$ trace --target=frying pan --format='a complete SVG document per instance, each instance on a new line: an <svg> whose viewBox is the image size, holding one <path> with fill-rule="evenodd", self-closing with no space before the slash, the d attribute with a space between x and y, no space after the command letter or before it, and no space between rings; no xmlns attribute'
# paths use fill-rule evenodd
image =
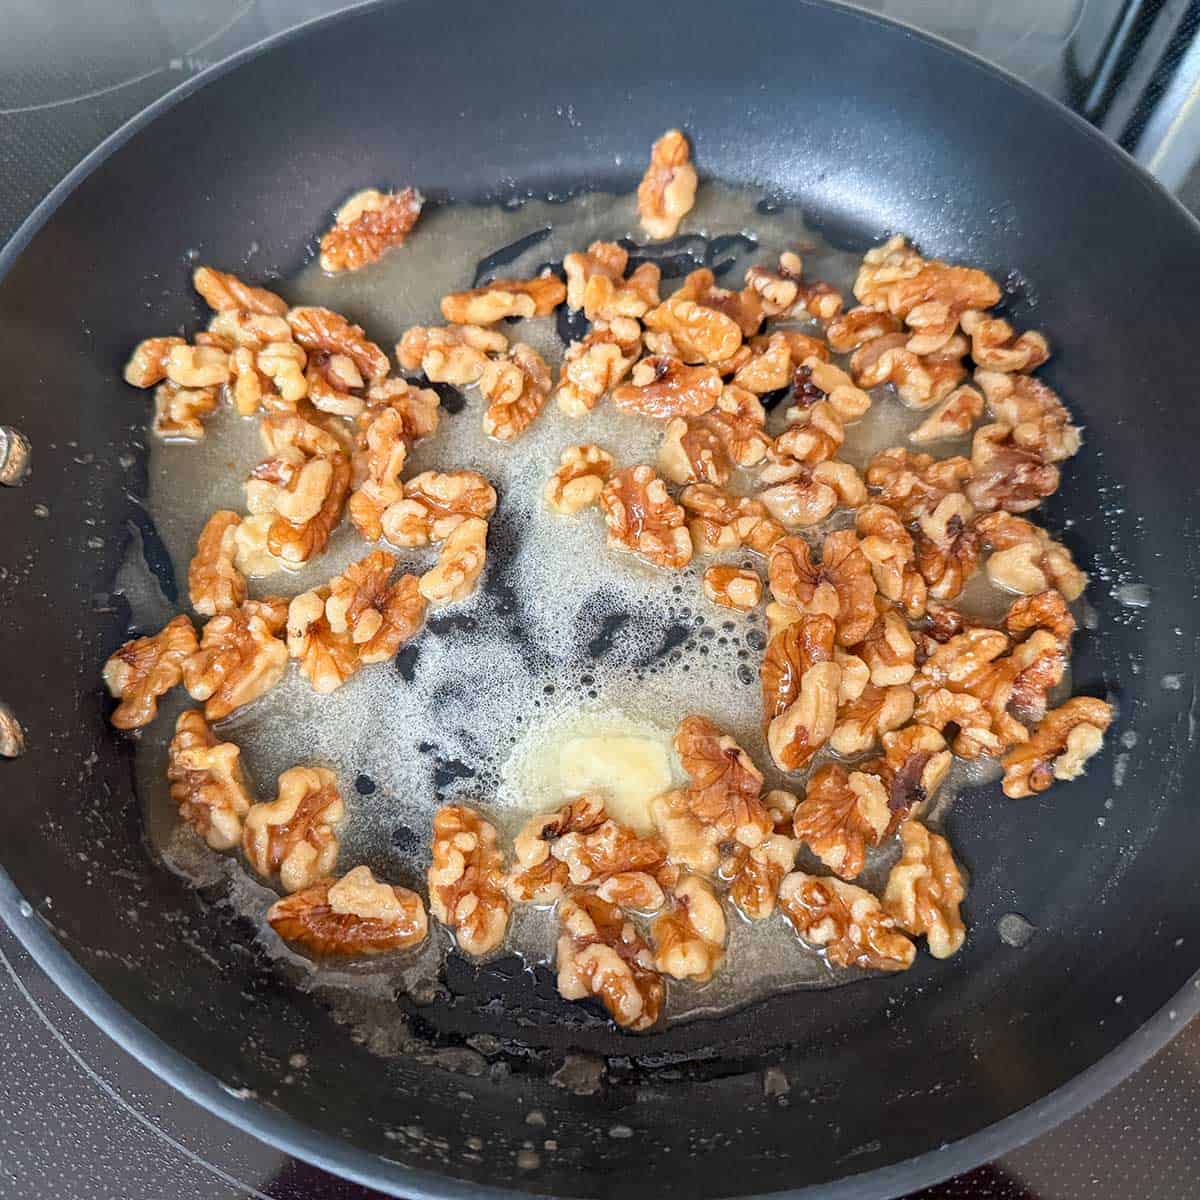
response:
<svg viewBox="0 0 1200 1200"><path fill-rule="evenodd" d="M1200 228L1166 193L1088 126L997 70L896 24L828 4L550 3L410 2L355 10L272 41L187 84L125 127L58 186L0 257L0 415L31 442L34 465L24 488L1 492L0 697L24 731L26 752L0 764L0 910L25 945L63 989L115 1039L193 1099L286 1151L382 1189L417 1196L480 1195L511 1188L563 1195L721 1196L778 1191L839 1197L893 1196L996 1156L1078 1109L1143 1061L1199 1009L1200 886L1194 658L1200 626L1197 497L1200 425L1185 392L1194 378ZM128 609L112 582L129 537L155 542L145 510L144 402L118 381L125 353L146 332L196 321L185 253L259 277L295 272L336 202L358 185L416 183L433 199L497 200L582 189L631 189L652 137L676 123L690 131L702 171L796 205L835 244L856 249L899 229L930 253L1007 274L1009 315L1046 330L1057 353L1044 372L1086 426L1086 445L1043 515L1092 575L1093 620L1076 646L1075 690L1114 697L1120 715L1085 780L1018 803L982 788L954 809L948 833L971 870L967 945L955 961L839 989L779 996L729 1016L629 1038L596 1018L563 1013L549 975L506 958L479 968L452 958L443 999L410 1013L414 1034L401 1054L362 1044L314 996L296 991L258 950L247 925L153 861L144 843L129 742L108 730L98 667L127 634ZM999 918L1016 910L1036 928L1022 947L999 937Z"/></svg>

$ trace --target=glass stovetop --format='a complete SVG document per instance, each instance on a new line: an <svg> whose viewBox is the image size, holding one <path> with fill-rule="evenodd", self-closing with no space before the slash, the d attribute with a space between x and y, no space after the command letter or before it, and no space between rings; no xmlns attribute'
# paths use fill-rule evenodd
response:
<svg viewBox="0 0 1200 1200"><path fill-rule="evenodd" d="M66 1200L124 1200L141 1196L201 1200L254 1196L283 1200L363 1200L375 1194L282 1155L182 1098L100 1034L57 990L0 925L0 1197L56 1196ZM115 127L183 79L270 34L344 6L333 0L112 0L102 7L82 0L2 0L0 18L0 244L66 171ZM1090 117L1200 212L1200 181L1193 170L1200 129L1190 125L1198 71L1192 58L1197 5L1149 0L876 0L861 7L910 22L989 58ZM1132 1077L1087 1111L1004 1158L919 1194L931 1200L1186 1200L1200 1193L1200 1026L1197 1020Z"/></svg>

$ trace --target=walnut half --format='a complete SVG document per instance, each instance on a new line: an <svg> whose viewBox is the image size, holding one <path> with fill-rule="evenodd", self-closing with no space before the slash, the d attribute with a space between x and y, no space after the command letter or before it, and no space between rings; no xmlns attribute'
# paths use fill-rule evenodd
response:
<svg viewBox="0 0 1200 1200"><path fill-rule="evenodd" d="M710 978L723 958L726 935L726 922L722 906L708 884L693 875L681 881L675 888L673 909L656 918L650 931L655 947L655 966L659 971L676 979L691 979L702 982Z"/></svg>
<svg viewBox="0 0 1200 1200"><path fill-rule="evenodd" d="M566 515L576 514L598 502L605 483L611 475L614 465L613 457L595 444L568 446L560 455L560 465L547 483L544 492L545 503L551 511Z"/></svg>
<svg viewBox="0 0 1200 1200"><path fill-rule="evenodd" d="M202 615L213 616L236 609L247 599L247 587L245 579L235 564L237 548L237 529L241 522L238 513L222 509L211 516L203 529L197 542L196 552L189 566L188 575L189 595L193 608Z"/></svg>
<svg viewBox="0 0 1200 1200"><path fill-rule="evenodd" d="M101 675L110 692L120 702L109 719L116 728L128 730L146 725L157 715L157 699L181 681L185 661L196 651L197 641L191 621L186 615L180 615L171 620L158 634L125 642L106 662Z"/></svg>
<svg viewBox="0 0 1200 1200"><path fill-rule="evenodd" d="M219 742L201 713L194 709L181 714L176 723L175 734L168 747L168 777L171 798L178 808L181 819L192 827L214 850L228 850L238 845L242 837L242 821L252 804L240 766L240 749L231 742Z"/></svg>
<svg viewBox="0 0 1200 1200"><path fill-rule="evenodd" d="M638 187L637 204L642 226L651 238L662 239L674 236L682 219L693 207L698 180L694 166L690 163L690 151L684 135L677 129L667 130L653 145L650 163Z"/></svg>
<svg viewBox="0 0 1200 1200"><path fill-rule="evenodd" d="M257 698L276 685L283 676L288 656L286 644L278 637L287 620L287 601L274 597L259 601L246 601L240 608L213 618L205 625L198 649L189 655L183 665L184 684L193 699L205 701L205 715L210 720L220 720Z"/></svg>
<svg viewBox="0 0 1200 1200"><path fill-rule="evenodd" d="M1056 780L1071 780L1083 775L1087 761L1101 749L1105 732L1112 721L1112 707L1104 701L1089 697L1074 697L1058 708L1047 713L1026 743L1016 747L1003 757L1004 775L1002 789L1007 797L1019 798L1045 791Z"/></svg>
<svg viewBox="0 0 1200 1200"><path fill-rule="evenodd" d="M355 270L377 261L387 250L402 245L415 224L422 208L423 198L415 189L406 188L397 193L384 193L371 188L357 192L346 201L337 212L334 226L322 236L320 246L320 263L323 270L332 273Z"/></svg>
<svg viewBox="0 0 1200 1200"><path fill-rule="evenodd" d="M616 472L605 485L599 499L608 529L608 543L611 547L633 552L651 564L670 570L679 570L691 561L693 550L691 536L685 524L685 511L672 499L665 484L649 466L641 465Z"/></svg>
<svg viewBox="0 0 1200 1200"><path fill-rule="evenodd" d="M909 820L900 826L902 857L890 872L882 900L885 909L908 934L915 936L926 936L930 953L936 958L943 959L951 956L960 948L965 938L965 928L958 910L965 895L964 881L947 841L915 820Z"/></svg>
<svg viewBox="0 0 1200 1200"><path fill-rule="evenodd" d="M277 799L252 805L244 820L243 847L248 861L260 875L268 877L278 873L285 891L295 892L308 887L331 871L340 847L333 827L343 819L345 811L333 772L321 767L293 767L279 776Z"/></svg>
<svg viewBox="0 0 1200 1200"><path fill-rule="evenodd" d="M472 809L458 805L441 807L433 817L432 861L427 875L431 914L455 933L458 946L471 955L480 956L493 950L503 941L512 907L505 889L505 876L495 828Z"/></svg>

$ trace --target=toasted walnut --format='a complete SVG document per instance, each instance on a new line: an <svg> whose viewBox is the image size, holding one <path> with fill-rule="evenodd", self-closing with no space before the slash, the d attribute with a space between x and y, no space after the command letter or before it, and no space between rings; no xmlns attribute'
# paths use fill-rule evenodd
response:
<svg viewBox="0 0 1200 1200"><path fill-rule="evenodd" d="M839 708L860 700L870 683L870 669L864 659L835 646L834 651L834 660L841 670L838 697ZM788 624L796 623L789 619Z"/></svg>
<svg viewBox="0 0 1200 1200"><path fill-rule="evenodd" d="M1019 798L1045 791L1056 780L1072 780L1083 774L1088 760L1101 750L1104 734L1112 720L1112 708L1107 702L1089 697L1073 697L1058 708L1048 712L1035 729L1029 741L1006 754L1003 759L1004 775L1002 788L1006 797Z"/></svg>
<svg viewBox="0 0 1200 1200"><path fill-rule="evenodd" d="M778 332L768 337L755 339L751 346L752 356L738 370L734 376L734 384L759 396L789 386L792 381L794 370L792 352L787 338Z"/></svg>
<svg viewBox="0 0 1200 1200"><path fill-rule="evenodd" d="M422 195L410 187L396 193L384 193L372 188L356 192L338 210L333 227L322 236L320 244L320 266L327 272L353 271L379 260L387 250L402 245L418 219L423 203Z"/></svg>
<svg viewBox="0 0 1200 1200"><path fill-rule="evenodd" d="M665 484L649 466L642 465L617 471L604 486L599 502L608 528L609 547L630 551L654 565L673 570L681 569L691 561L693 550L690 534L684 523L685 511L672 500Z"/></svg>
<svg viewBox="0 0 1200 1200"><path fill-rule="evenodd" d="M898 729L911 718L914 706L914 697L911 689L905 686L894 686L883 688L869 684L857 698L839 710L837 724L829 740L830 747L837 753L850 756L869 750L883 733Z"/></svg>
<svg viewBox="0 0 1200 1200"><path fill-rule="evenodd" d="M571 310L576 311L585 307L588 284L593 278L606 277L611 281L623 279L628 261L628 252L616 242L596 241L590 244L586 252L573 252L566 255L563 261L564 272L566 276L566 303ZM595 311L585 312L586 317L593 321L598 315ZM629 314L637 317L643 314Z"/></svg>
<svg viewBox="0 0 1200 1200"><path fill-rule="evenodd" d="M603 802L596 797L580 796L553 812L536 815L526 822L515 839L514 848L517 864L505 881L506 891L512 900L543 905L552 903L563 895L570 880L568 864L551 856L551 843L566 834L592 832L606 821Z"/></svg>
<svg viewBox="0 0 1200 1200"><path fill-rule="evenodd" d="M204 438L203 420L216 411L218 404L218 392L215 387L201 388L185 388L167 380L155 389L155 414L152 427L155 434L161 438L195 441Z"/></svg>
<svg viewBox="0 0 1200 1200"><path fill-rule="evenodd" d="M710 366L687 366L676 358L662 356L645 358L634 368L630 383L621 385L613 390L612 399L615 405L623 410L660 419L677 416L698 416L715 408L724 386L717 368Z"/></svg>
<svg viewBox="0 0 1200 1200"><path fill-rule="evenodd" d="M559 408L570 416L581 417L591 411L602 398L625 378L641 350L641 327L632 318L617 318L607 323L597 322L582 341L572 341L565 352L556 395Z"/></svg>
<svg viewBox="0 0 1200 1200"><path fill-rule="evenodd" d="M268 923L284 941L298 945L314 957L358 957L394 952L421 943L427 935L428 927L424 906L419 895L407 889L376 881L368 866L359 866L340 878L321 878L311 886L276 902L267 912Z"/></svg>
<svg viewBox="0 0 1200 1200"><path fill-rule="evenodd" d="M912 634L898 612L883 605L876 605L876 620L855 650L868 669L872 685L882 688L890 688L908 683L914 678L917 647Z"/></svg>
<svg viewBox="0 0 1200 1200"><path fill-rule="evenodd" d="M981 551L979 534L973 521L974 509L964 495L953 493L943 498L933 510L917 519L920 533L916 546L917 566L926 582L929 595L938 600L948 600L957 597L977 569Z"/></svg>
<svg viewBox="0 0 1200 1200"><path fill-rule="evenodd" d="M435 813L433 820L432 863L428 870L429 905L434 917L454 932L460 948L472 955L482 955L496 948L503 940L512 908L504 887L504 871L495 828L475 811L464 806L444 806Z"/></svg>
<svg viewBox="0 0 1200 1200"><path fill-rule="evenodd" d="M979 536L994 549L986 564L986 571L992 582L1010 591L1028 595L1056 587L1069 602L1077 599L1086 588L1087 575L1076 566L1068 549L1052 539L1046 531L1024 519L1005 512L994 512L977 519Z"/></svg>
<svg viewBox="0 0 1200 1200"><path fill-rule="evenodd" d="M675 746L684 770L692 779L686 793L688 806L695 817L717 829L723 839L732 838L747 846L758 845L773 827L760 800L762 775L738 743L706 718L690 715L682 721L676 732Z"/></svg>
<svg viewBox="0 0 1200 1200"><path fill-rule="evenodd" d="M749 337L757 332L762 323L764 315L761 301L756 291L747 287L737 292L719 287L716 283L714 272L707 268L699 268L689 273L679 288L670 299L677 301L689 301L724 315L735 323L743 336ZM735 355L726 355L714 361L724 363L730 361Z"/></svg>
<svg viewBox="0 0 1200 1200"><path fill-rule="evenodd" d="M1020 446L1014 441L1012 427L993 423L979 428L973 438L971 460L971 480L966 487L966 495L976 507L984 511L991 511L999 508L1016 513L1027 511L1039 505L1044 498L1058 489L1060 471L1053 463L1045 462L1038 451Z"/></svg>
<svg viewBox="0 0 1200 1200"><path fill-rule="evenodd" d="M971 356L980 369L1001 372L1028 372L1045 363L1049 357L1049 346L1044 336L1039 332L1027 331L1018 336L1009 321L991 317L981 311L967 310L961 314L962 331L971 338Z"/></svg>
<svg viewBox="0 0 1200 1200"><path fill-rule="evenodd" d="M337 690L360 669L361 663L358 649L349 632L333 633L326 616L326 604L329 597L329 587L321 587L298 595L291 600L288 610L286 652L292 658L298 660L301 672L319 694L327 694Z"/></svg>
<svg viewBox="0 0 1200 1200"><path fill-rule="evenodd" d="M760 603L762 595L762 581L754 570L729 566L711 566L705 572L703 578L703 590L708 599L718 605L741 612L749 612Z"/></svg>
<svg viewBox="0 0 1200 1200"><path fill-rule="evenodd" d="M385 551L374 551L331 580L325 610L329 628L334 634L349 634L364 664L386 660L419 630L424 617L425 603L417 588L417 577L406 574L394 583L390 581L397 561Z"/></svg>
<svg viewBox="0 0 1200 1200"><path fill-rule="evenodd" d="M877 338L855 351L850 362L850 371L855 383L863 389L891 383L904 404L917 409L928 408L949 395L965 376L962 356L966 349L965 339L955 338L943 349L922 356L913 352L909 335L905 333L894 333Z"/></svg>
<svg viewBox="0 0 1200 1200"><path fill-rule="evenodd" d="M359 533L370 542L383 536L383 517L390 507L404 498L404 488L399 479L408 457L408 443L404 435L403 422L399 413L389 409L381 412L370 421L361 435L363 446L354 454L353 469L355 488L350 497L347 508L351 521Z"/></svg>
<svg viewBox="0 0 1200 1200"><path fill-rule="evenodd" d="M272 802L257 803L250 808L244 819L243 848L251 867L262 876L269 877L277 873L285 892L295 892L308 887L330 872L337 858L339 844L333 828L344 818L344 808L333 772L320 767L294 767L278 776L278 797Z"/></svg>
<svg viewBox="0 0 1200 1200"><path fill-rule="evenodd" d="M713 485L699 484L684 488L680 495L680 503L688 515L688 526L698 553L708 553L744 547L764 556L785 533L781 524L771 517L763 502L747 497L737 497Z"/></svg>
<svg viewBox="0 0 1200 1200"><path fill-rule="evenodd" d="M910 724L899 730L882 734L884 756L862 764L859 769L877 775L887 788L892 830L910 817L920 815L934 797L947 775L953 758L942 735L933 727L922 724Z"/></svg>
<svg viewBox="0 0 1200 1200"><path fill-rule="evenodd" d="M772 546L768 564L769 580L773 596L782 603L804 613L826 613L835 618L838 644L849 647L862 640L876 620L874 601L876 589L869 565L852 530L836 530L825 537L820 565L813 564L809 544L799 537L787 537Z"/></svg>
<svg viewBox="0 0 1200 1200"><path fill-rule="evenodd" d="M625 910L648 914L660 911L666 903L666 895L661 884L650 874L643 872L624 872L609 877L596 888L596 893L600 898Z"/></svg>
<svg viewBox="0 0 1200 1200"><path fill-rule="evenodd" d="M846 371L816 355L809 355L803 359L794 372L792 383L792 405L786 414L790 422L801 422L804 410L809 410L824 402L843 423L857 421L870 409L872 401L868 393L856 385Z"/></svg>
<svg viewBox="0 0 1200 1200"><path fill-rule="evenodd" d="M668 422L657 456L657 466L663 476L676 484L708 483L720 486L729 481L733 466L721 440L715 432L701 423L703 418L689 418L677 417Z"/></svg>
<svg viewBox="0 0 1200 1200"><path fill-rule="evenodd" d="M219 742L201 713L194 709L181 714L176 723L174 736L169 744L167 773L172 801L177 805L181 819L192 827L214 850L227 850L239 845L242 835L242 820L252 804L240 766L240 749L232 743Z"/></svg>
<svg viewBox="0 0 1200 1200"><path fill-rule="evenodd" d="M773 636L768 645L761 669L764 713L768 746L773 760L781 770L794 771L803 767L826 741L835 727L841 684L841 669L833 657L833 621L826 614L803 616Z"/></svg>
<svg viewBox="0 0 1200 1200"><path fill-rule="evenodd" d="M898 929L896 920L883 911L878 900L864 889L835 878L819 878L797 871L786 876L779 888L779 905L785 916L804 940L823 949L829 962L836 966L892 971L908 969L915 956L915 945Z"/></svg>
<svg viewBox="0 0 1200 1200"><path fill-rule="evenodd" d="M238 414L242 416L249 416L259 411L268 396L274 401L277 395L270 378L258 368L256 351L246 346L236 346L229 355L230 379L228 393ZM280 321L286 327L286 323L280 318L261 318Z"/></svg>
<svg viewBox="0 0 1200 1200"><path fill-rule="evenodd" d="M1009 639L1003 632L985 627L970 627L936 648L921 666L916 690L921 693L934 687L947 686L957 689L969 687L984 675L989 665L1009 649Z"/></svg>
<svg viewBox="0 0 1200 1200"><path fill-rule="evenodd" d="M698 180L685 137L679 130L671 129L653 144L650 163L638 187L637 205L642 227L652 239L664 239L674 236L682 219L693 207Z"/></svg>
<svg viewBox="0 0 1200 1200"><path fill-rule="evenodd" d="M365 401L361 393L366 384L357 366L347 355L332 355L318 351L309 355L305 376L308 387L308 400L319 411L343 417L353 418L359 416L365 408Z"/></svg>
<svg viewBox="0 0 1200 1200"><path fill-rule="evenodd" d="M407 481L403 488L404 500L393 503L382 516L383 534L390 543L404 547L415 547L443 541L466 520L472 517L487 520L496 508L496 491L482 475L474 471L464 470L448 472L426 471Z"/></svg>
<svg viewBox="0 0 1200 1200"><path fill-rule="evenodd" d="M567 830L554 838L549 847L551 856L566 866L569 883L576 887L596 885L615 875L633 872L656 872L666 863L666 844L657 836L644 837L614 820L606 819L598 823Z"/></svg>
<svg viewBox="0 0 1200 1200"><path fill-rule="evenodd" d="M862 772L852 772L837 764L826 764L814 773L807 786L805 798L795 810L793 826L795 837L807 845L820 860L840 877L851 880L860 874L864 866L866 849L878 845L887 832L891 819L887 792L879 777Z"/></svg>
<svg viewBox="0 0 1200 1200"><path fill-rule="evenodd" d="M268 535L275 520L274 513L247 516L235 530L236 547L235 566L247 578L260 578L274 574L286 566L272 554L268 546Z"/></svg>
<svg viewBox="0 0 1200 1200"><path fill-rule="evenodd" d="M150 388L167 378L167 358L176 347L186 347L185 339L175 336L146 338L136 346L124 368L124 378L127 383L138 388Z"/></svg>
<svg viewBox="0 0 1200 1200"><path fill-rule="evenodd" d="M351 465L345 455L339 453L328 459L311 460L297 475L296 504L288 510L298 514L307 510L314 497L319 497L319 507L306 519L290 520L280 508L268 531L267 544L270 553L287 564L301 565L323 551L333 530L340 521L351 478Z"/></svg>
<svg viewBox="0 0 1200 1200"><path fill-rule="evenodd" d="M487 522L477 517L469 517L451 531L443 544L437 563L419 579L420 594L432 605L441 606L461 602L474 593L484 568L486 555Z"/></svg>
<svg viewBox="0 0 1200 1200"><path fill-rule="evenodd" d="M181 388L196 389L221 386L230 380L229 353L215 346L198 344L194 346L177 344L170 347L164 359L167 380Z"/></svg>
<svg viewBox="0 0 1200 1200"><path fill-rule="evenodd" d="M828 401L819 401L809 407L789 410L789 415L794 414L796 421L777 438L772 448L771 460L775 463L791 461L813 466L834 457L845 439L844 423ZM787 474L776 472L763 473L766 482L777 482Z"/></svg>
<svg viewBox="0 0 1200 1200"><path fill-rule="evenodd" d="M195 289L212 309L217 311L238 310L267 315L282 315L287 312L288 306L282 298L266 289L249 286L233 274L221 272L213 268L201 266L193 272L193 285Z"/></svg>
<svg viewBox="0 0 1200 1200"><path fill-rule="evenodd" d="M491 354L502 354L507 350L508 340L501 332L471 324L437 327L413 327L407 330L396 347L396 357L404 369L411 371L421 370L430 381L447 383L460 387L477 384L486 369Z"/></svg>
<svg viewBox="0 0 1200 1200"><path fill-rule="evenodd" d="M287 319L297 343L309 352L321 352L331 355L342 355L351 360L364 379L369 382L379 382L388 374L389 365L387 357L380 347L367 339L363 330L336 313L322 307L297 307L288 311Z"/></svg>
<svg viewBox="0 0 1200 1200"><path fill-rule="evenodd" d="M289 340L268 344L258 351L255 358L255 370L266 379L274 390L274 394L268 397L260 388L259 400L273 408L284 411L294 410L295 406L308 395L308 381L305 372L308 357L303 348Z"/></svg>
<svg viewBox="0 0 1200 1200"><path fill-rule="evenodd" d="M715 825L702 820L693 814L686 790L675 790L653 799L651 806L652 814L666 849L668 862L699 874L711 875L716 870L720 861L719 845L723 836Z"/></svg>
<svg viewBox="0 0 1200 1200"><path fill-rule="evenodd" d="M896 511L904 522L911 522L931 511L948 494L960 492L971 477L971 463L961 456L937 460L926 454L915 454L901 447L894 447L877 453L869 464L865 475L868 486L878 492L878 500Z"/></svg>
<svg viewBox="0 0 1200 1200"><path fill-rule="evenodd" d="M803 265L798 255L788 253L788 264L781 260L779 269L774 271L762 266L752 266L745 271L744 284L758 295L764 315L770 317L787 314L799 297L800 271L791 270L793 263Z"/></svg>
<svg viewBox="0 0 1200 1200"><path fill-rule="evenodd" d="M487 326L509 317L529 318L547 316L566 299L566 286L548 270L541 275L530 280L497 279L484 286L444 296L440 305L441 313L447 321L457 324Z"/></svg>
<svg viewBox="0 0 1200 1200"><path fill-rule="evenodd" d="M654 957L646 942L620 908L594 895L580 894L567 898L559 912L562 933L556 946L557 986L564 999L575 1000L597 997L618 1025L635 1030L647 1029L658 1020L666 989L654 966Z"/></svg>
<svg viewBox="0 0 1200 1200"><path fill-rule="evenodd" d="M410 447L417 442L434 434L440 424L440 399L435 389L415 387L401 378L389 377L368 387L365 398L366 408L357 420L357 444L361 450L365 444L365 434L372 422L385 413L392 412L399 416L401 435Z"/></svg>
<svg viewBox="0 0 1200 1200"><path fill-rule="evenodd" d="M780 883L794 865L799 843L787 834L777 832L770 835L756 847L750 848L736 844L722 861L720 867L720 878L728 883L730 899L744 916L753 921L763 920L774 912ZM790 832L790 816L787 827Z"/></svg>
<svg viewBox="0 0 1200 1200"><path fill-rule="evenodd" d="M205 715L210 721L222 719L265 693L282 679L288 656L286 644L277 636L286 623L287 601L274 597L261 601L249 600L233 611L216 616L205 625L199 645L183 662L183 678L186 689L193 699L205 701Z"/></svg>
<svg viewBox="0 0 1200 1200"><path fill-rule="evenodd" d="M695 420L718 437L730 459L741 467L753 467L763 460L771 443L765 432L766 413L762 405L754 394L735 385L726 384L714 408Z"/></svg>
<svg viewBox="0 0 1200 1200"><path fill-rule="evenodd" d="M863 306L857 306L842 313L828 323L825 332L830 347L838 353L849 353L880 338L900 332L903 324L895 317L886 312Z"/></svg>
<svg viewBox="0 0 1200 1200"><path fill-rule="evenodd" d="M539 415L551 391L551 378L548 366L539 354L525 343L513 343L509 358L490 360L479 382L480 392L489 403L483 418L483 429L487 435L501 441L511 441L520 435Z"/></svg>
<svg viewBox="0 0 1200 1200"><path fill-rule="evenodd" d="M676 295L646 313L643 319L646 328L670 335L678 356L688 363L720 363L735 354L742 343L743 334L736 321L722 312L690 299L683 299Z"/></svg>
<svg viewBox="0 0 1200 1200"><path fill-rule="evenodd" d="M1013 445L1036 454L1045 463L1063 461L1077 453L1082 443L1080 428L1070 423L1070 415L1055 392L1039 380L1023 375L1010 375L994 371L976 370L975 380L986 396L989 409L999 422L1010 427Z"/></svg>
<svg viewBox="0 0 1200 1200"><path fill-rule="evenodd" d="M189 595L193 608L202 615L213 616L239 607L247 597L247 583L235 564L237 540L235 535L242 518L232 511L223 510L212 514L201 533L188 572Z"/></svg>
<svg viewBox="0 0 1200 1200"><path fill-rule="evenodd" d="M919 445L963 437L970 432L983 413L983 398L978 391L966 384L955 388L922 423L908 435L909 441Z"/></svg>
<svg viewBox="0 0 1200 1200"><path fill-rule="evenodd" d="M1018 598L1010 607L1005 618L1005 629L1014 636L1024 632L1040 629L1047 631L1060 643L1067 643L1075 630L1076 624L1063 595L1055 589L1047 590Z"/></svg>
<svg viewBox="0 0 1200 1200"><path fill-rule="evenodd" d="M938 959L950 957L960 948L965 938L965 928L958 909L965 896L964 881L947 841L914 819L900 826L902 856L889 874L882 901L884 908L904 931L914 936L925 936L931 954Z"/></svg>
<svg viewBox="0 0 1200 1200"><path fill-rule="evenodd" d="M861 477L851 465L837 460L829 460L812 467L786 458L782 463L771 462L763 473L763 481L785 475L787 480L764 488L757 497L775 520L788 529L806 528L821 522L840 506L853 509L867 500L867 492Z"/></svg>
<svg viewBox="0 0 1200 1200"><path fill-rule="evenodd" d="M911 618L916 619L925 612L927 593L925 581L914 566L915 550L912 538L896 513L884 504L871 503L858 509L856 516L856 529L861 550L869 563L880 595L903 610Z"/></svg>
<svg viewBox="0 0 1200 1200"><path fill-rule="evenodd" d="M659 971L676 979L693 979L701 983L710 978L724 957L724 945L727 931L724 913L720 902L706 883L698 877L692 876L681 881L675 888L673 909L657 918L650 929L655 948L655 966Z"/></svg>
<svg viewBox="0 0 1200 1200"><path fill-rule="evenodd" d="M914 711L915 720L942 731L950 724L957 726L958 732L953 744L954 753L966 759L998 755L1005 749L1006 739L994 729L994 716L984 701L967 692L955 692L943 686L922 694Z"/></svg>
<svg viewBox="0 0 1200 1200"><path fill-rule="evenodd" d="M590 444L569 446L560 457L560 465L543 490L546 506L558 514L573 515L597 503L605 483L611 475L614 464L612 456L597 446Z"/></svg>
<svg viewBox="0 0 1200 1200"><path fill-rule="evenodd" d="M258 313L239 308L215 312L209 323L207 333L220 345L230 350L241 349L256 352L271 344L290 342L292 338L291 329L283 315Z"/></svg>
<svg viewBox="0 0 1200 1200"><path fill-rule="evenodd" d="M156 635L137 638L122 645L106 662L101 674L109 691L120 702L109 718L112 724L119 729L132 729L147 725L157 714L157 699L180 682L184 661L196 650L197 640L190 619L183 614L171 620Z"/></svg>

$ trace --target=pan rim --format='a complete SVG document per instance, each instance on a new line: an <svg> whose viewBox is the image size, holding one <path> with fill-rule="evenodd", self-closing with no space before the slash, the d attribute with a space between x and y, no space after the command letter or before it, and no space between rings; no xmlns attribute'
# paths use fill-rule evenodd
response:
<svg viewBox="0 0 1200 1200"><path fill-rule="evenodd" d="M528 1193L439 1174L354 1148L349 1142L318 1131L252 1097L239 1097L216 1077L167 1044L112 998L70 953L38 914L27 915L28 905L0 863L0 917L38 966L82 1013L123 1050L189 1100L268 1145L348 1180L418 1200L468 1200L473 1197L511 1197ZM787 1200L863 1200L867 1197L894 1197L931 1185L1007 1153L1046 1133L1108 1092L1165 1046L1200 1010L1200 968L1142 1026L1089 1067L1037 1101L972 1134L912 1158L830 1182L771 1193ZM130 118L88 153L35 207L0 250L0 284L31 241L80 184L129 141L192 94L247 63L293 41L375 9L404 4L404 0L361 0L337 12L310 19L246 47L178 85ZM1074 112L1001 67L903 21L866 12L842 0L793 0L797 7L833 9L871 25L894 29L999 79L1084 136L1160 202L1164 199L1200 236L1200 221L1123 149Z"/></svg>

